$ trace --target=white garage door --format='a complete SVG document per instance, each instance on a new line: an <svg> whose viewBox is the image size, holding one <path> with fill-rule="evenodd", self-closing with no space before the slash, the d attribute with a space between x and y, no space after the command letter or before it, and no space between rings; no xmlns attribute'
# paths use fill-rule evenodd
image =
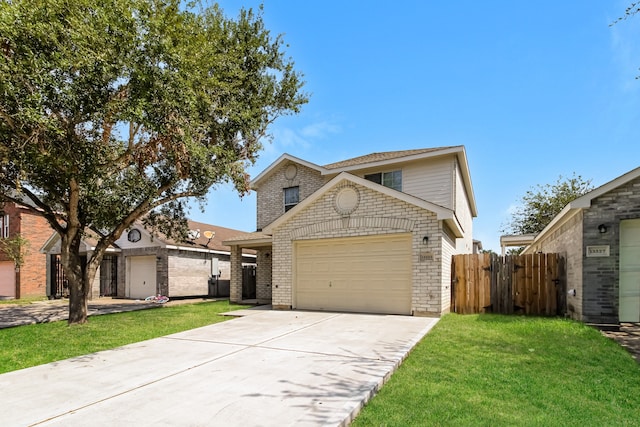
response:
<svg viewBox="0 0 640 427"><path fill-rule="evenodd" d="M15 297L15 264L11 261L0 261L0 296L9 297Z"/></svg>
<svg viewBox="0 0 640 427"><path fill-rule="evenodd" d="M411 234L397 234L395 235L314 240L297 242L295 246L295 308L302 309L394 314L411 314L412 274L411 252L412 254Z"/></svg>
<svg viewBox="0 0 640 427"><path fill-rule="evenodd" d="M136 256L132 257L128 257L129 267L129 298L143 299L149 296L155 295L157 293L156 284L156 256Z"/></svg>

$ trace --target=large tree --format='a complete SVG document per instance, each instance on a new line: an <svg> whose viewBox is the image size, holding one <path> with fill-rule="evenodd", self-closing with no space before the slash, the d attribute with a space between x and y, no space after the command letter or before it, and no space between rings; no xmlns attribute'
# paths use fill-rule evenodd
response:
<svg viewBox="0 0 640 427"><path fill-rule="evenodd" d="M153 219L167 231L184 229L184 202L194 198L204 203L209 188L219 182L233 182L241 195L249 190L245 167L255 160L269 124L280 115L297 113L306 100L300 74L294 70L292 60L285 56L281 36L273 37L265 27L261 11L242 10L236 19L228 19L218 6L207 7L172 0L13 0L0 2L0 193L5 199L20 202L25 196L35 204L33 211L45 217L61 238L61 264L70 284L69 323L86 323L89 289L106 249L140 218ZM90 232L99 238L94 250L83 264L80 252L81 239Z"/></svg>
<svg viewBox="0 0 640 427"><path fill-rule="evenodd" d="M536 234L543 230L552 220L568 203L592 190L591 180L585 180L580 176L574 174L569 178L559 177L555 183L551 184L538 185L529 190L521 197L520 202L513 212L509 224L503 228L502 233L518 235L525 234Z"/></svg>

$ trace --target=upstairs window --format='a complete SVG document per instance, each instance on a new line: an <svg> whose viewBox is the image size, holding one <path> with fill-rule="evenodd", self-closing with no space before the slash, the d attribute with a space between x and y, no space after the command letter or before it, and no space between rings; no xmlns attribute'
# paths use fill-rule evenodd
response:
<svg viewBox="0 0 640 427"><path fill-rule="evenodd" d="M0 238L8 238L9 236L9 215L7 214L3 216L0 216Z"/></svg>
<svg viewBox="0 0 640 427"><path fill-rule="evenodd" d="M299 203L299 187L294 187L284 188L284 211L286 212L292 208Z"/></svg>
<svg viewBox="0 0 640 427"><path fill-rule="evenodd" d="M402 191L402 173L400 169L396 171L378 173L365 175L364 178L375 183L394 189L398 191Z"/></svg>

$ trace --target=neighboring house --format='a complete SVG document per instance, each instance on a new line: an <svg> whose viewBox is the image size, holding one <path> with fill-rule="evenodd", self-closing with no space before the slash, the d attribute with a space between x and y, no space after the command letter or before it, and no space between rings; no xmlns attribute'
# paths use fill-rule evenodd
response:
<svg viewBox="0 0 640 427"><path fill-rule="evenodd" d="M162 236L154 236L142 226L138 224L122 235L107 252L94 281L90 298L109 297L140 299L153 295L162 294L170 297L215 296L229 296L230 262L229 247L222 244L223 240L235 235L241 231L207 224L189 221L189 242L177 242ZM68 296L67 284L59 264L60 238L55 233L43 246L41 251L49 255L48 270L49 268L48 294L57 298ZM248 267L255 265L255 251L245 250L242 256L242 265ZM83 240L81 253L88 254L95 249L96 240L89 238Z"/></svg>
<svg viewBox="0 0 640 427"><path fill-rule="evenodd" d="M586 322L601 323L640 322L640 167L631 171L572 201L558 214L544 230L530 240L523 253L545 252L562 254L566 259L567 289L567 313L573 318Z"/></svg>
<svg viewBox="0 0 640 427"><path fill-rule="evenodd" d="M0 297L17 299L32 296L46 296L46 256L37 251L51 234L52 230L44 218L34 213L24 204L19 204L12 202L4 202L0 214L0 239L11 239L19 235L28 242L23 250L24 258L24 263L18 270L13 260L0 249Z"/></svg>
<svg viewBox="0 0 640 427"><path fill-rule="evenodd" d="M231 302L241 302L241 248L251 248L257 250L257 302L273 304L274 309L305 309L438 316L450 310L451 254L473 252L472 220L476 215L476 207L464 146L447 147L376 153L322 166L285 154L278 159L252 181L252 189L257 192L257 232L238 236L223 242L231 247Z"/></svg>

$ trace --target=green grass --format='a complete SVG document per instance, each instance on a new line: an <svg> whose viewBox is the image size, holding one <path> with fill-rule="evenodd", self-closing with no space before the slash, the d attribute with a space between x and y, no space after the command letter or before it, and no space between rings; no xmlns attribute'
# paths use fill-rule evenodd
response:
<svg viewBox="0 0 640 427"><path fill-rule="evenodd" d="M0 305L27 305L36 302L45 301L49 299L45 296L29 296L24 298L16 299L0 300Z"/></svg>
<svg viewBox="0 0 640 427"><path fill-rule="evenodd" d="M66 321L22 326L0 330L0 373L6 372L113 348L124 345L219 322L230 318L218 314L247 307L239 305L231 304L227 301L219 301L171 306L159 306L155 308L116 314L92 316L87 324L68 326Z"/></svg>
<svg viewBox="0 0 640 427"><path fill-rule="evenodd" d="M640 426L640 367L624 349L592 328L571 320L492 315L460 315L450 314L443 317L433 330L421 341L389 381L362 411L353 423L353 427L372 426Z"/></svg>

